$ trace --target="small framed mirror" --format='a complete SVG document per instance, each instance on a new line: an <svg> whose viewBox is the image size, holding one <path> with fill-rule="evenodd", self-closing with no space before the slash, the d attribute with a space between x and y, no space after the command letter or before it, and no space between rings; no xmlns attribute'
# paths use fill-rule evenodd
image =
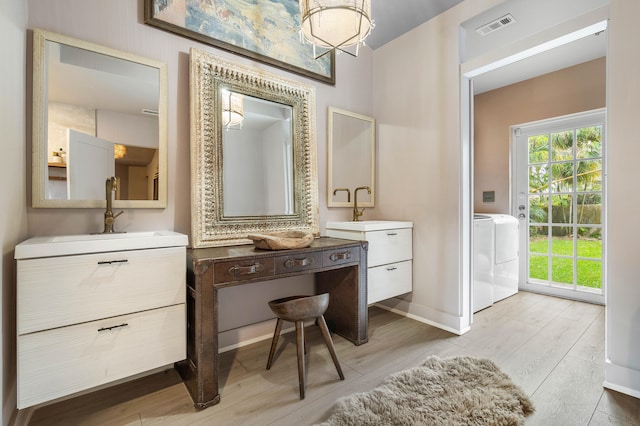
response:
<svg viewBox="0 0 640 426"><path fill-rule="evenodd" d="M374 207L375 187L375 120L371 117L329 106L328 111L328 166L327 203L328 207L353 207L355 189L361 187L369 187L372 192L362 191L358 193L358 207Z"/></svg>
<svg viewBox="0 0 640 426"><path fill-rule="evenodd" d="M194 248L242 244L250 244L249 234L294 230L319 234L318 213L317 167L315 130L315 90L313 86L290 80L262 70L244 66L192 48L190 53L191 91L191 115L192 243Z"/></svg>
<svg viewBox="0 0 640 426"><path fill-rule="evenodd" d="M117 177L117 186L113 206L117 208L166 208L167 198L167 64L62 35L36 29L33 33L33 89L32 206L38 208L102 208L106 205L105 182L111 176Z"/></svg>

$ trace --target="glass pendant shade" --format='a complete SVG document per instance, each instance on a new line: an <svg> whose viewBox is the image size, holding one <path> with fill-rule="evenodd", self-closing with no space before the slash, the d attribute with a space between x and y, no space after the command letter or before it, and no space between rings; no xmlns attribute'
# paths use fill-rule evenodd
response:
<svg viewBox="0 0 640 426"><path fill-rule="evenodd" d="M222 120L223 126L227 128L239 126L242 124L244 116L243 96L237 93L234 93L224 89L221 91L222 103Z"/></svg>
<svg viewBox="0 0 640 426"><path fill-rule="evenodd" d="M342 50L355 45L357 49L369 34L373 26L371 18L371 0L299 0L301 13L301 32L305 39L317 47Z"/></svg>

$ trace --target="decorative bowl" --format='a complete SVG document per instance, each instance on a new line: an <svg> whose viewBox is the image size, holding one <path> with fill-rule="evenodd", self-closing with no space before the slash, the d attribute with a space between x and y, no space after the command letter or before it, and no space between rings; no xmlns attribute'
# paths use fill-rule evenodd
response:
<svg viewBox="0 0 640 426"><path fill-rule="evenodd" d="M252 240L255 247L260 249L271 250L279 250L304 248L310 246L314 239L314 234L301 231L282 231L263 234L251 234L247 237Z"/></svg>

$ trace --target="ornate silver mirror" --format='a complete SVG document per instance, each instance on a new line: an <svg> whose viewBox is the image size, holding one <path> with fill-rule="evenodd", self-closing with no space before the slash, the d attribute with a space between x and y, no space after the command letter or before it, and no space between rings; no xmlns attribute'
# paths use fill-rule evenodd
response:
<svg viewBox="0 0 640 426"><path fill-rule="evenodd" d="M69 208L99 208L105 205L105 180L111 176L116 176L118 181L114 204L118 208L166 208L167 184L167 77L166 64L58 34L36 29L34 33L33 54L33 166L32 207Z"/></svg>
<svg viewBox="0 0 640 426"><path fill-rule="evenodd" d="M285 79L279 76L231 62L196 49L191 49L191 104L192 235L193 247L204 247L252 243L246 236L252 233L297 230L319 234L315 126L315 89L311 86Z"/></svg>
<svg viewBox="0 0 640 426"><path fill-rule="evenodd" d="M375 186L375 121L372 117L328 106L328 144L327 203L328 207L353 207L355 189L359 187L368 187L372 190L369 195L365 190L359 194L358 207L374 207Z"/></svg>

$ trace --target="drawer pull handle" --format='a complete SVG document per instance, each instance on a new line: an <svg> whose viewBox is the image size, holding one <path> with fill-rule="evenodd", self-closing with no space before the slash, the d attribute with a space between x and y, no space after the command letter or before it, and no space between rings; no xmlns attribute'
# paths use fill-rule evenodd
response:
<svg viewBox="0 0 640 426"><path fill-rule="evenodd" d="M331 261L335 261L349 259L351 258L351 253L349 252L344 252L340 253L334 253L329 256L329 258Z"/></svg>
<svg viewBox="0 0 640 426"><path fill-rule="evenodd" d="M303 259L290 259L286 260L284 264L286 268L299 267L303 267L311 265L314 263L314 259L310 258L305 258Z"/></svg>
<svg viewBox="0 0 640 426"><path fill-rule="evenodd" d="M391 267L387 268L387 271L393 271L397 269L397 267Z"/></svg>
<svg viewBox="0 0 640 426"><path fill-rule="evenodd" d="M237 275L248 275L258 273L263 271L264 269L263 265L259 263L255 263L255 264L248 266L243 267L243 266L236 265L232 267L228 270L230 274Z"/></svg>
<svg viewBox="0 0 640 426"><path fill-rule="evenodd" d="M395 232L390 232L392 233L387 233L388 236L395 236L399 235Z"/></svg>
<svg viewBox="0 0 640 426"><path fill-rule="evenodd" d="M122 259L120 260L102 261L98 261L98 265L109 265L119 263L124 263L128 262L128 259Z"/></svg>
<svg viewBox="0 0 640 426"><path fill-rule="evenodd" d="M110 331L114 329L128 326L128 323L121 323L123 324L116 325L109 327L103 327L98 329L98 332L109 331Z"/></svg>

